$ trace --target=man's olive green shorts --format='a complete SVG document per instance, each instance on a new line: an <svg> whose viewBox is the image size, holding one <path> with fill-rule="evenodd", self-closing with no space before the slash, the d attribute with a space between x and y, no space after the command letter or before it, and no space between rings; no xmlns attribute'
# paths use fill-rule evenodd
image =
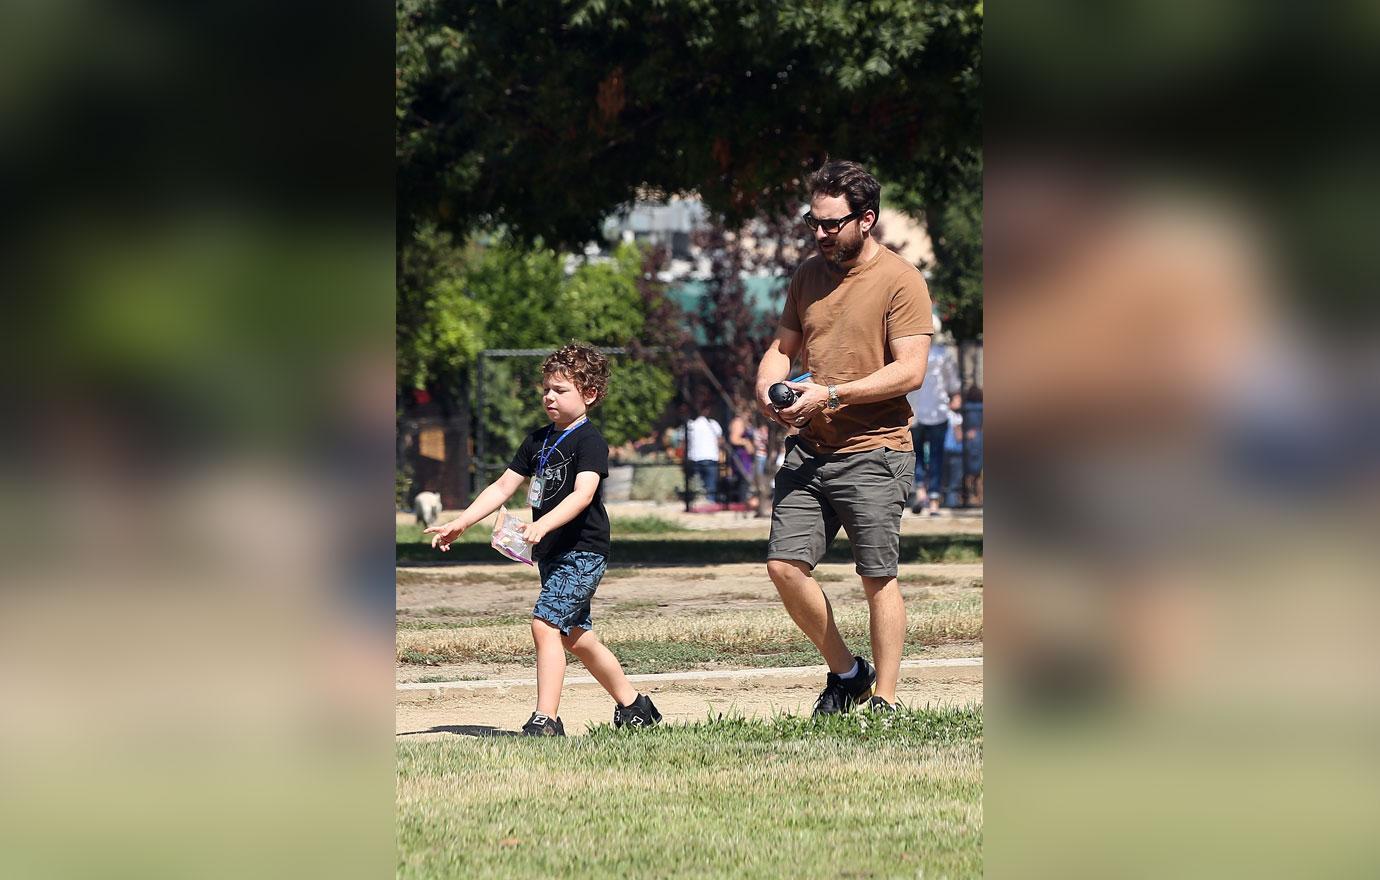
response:
<svg viewBox="0 0 1380 880"><path fill-rule="evenodd" d="M783 464L776 476L768 559L803 561L813 570L842 526L850 539L858 575L869 577L894 577L898 572L900 520L914 483L915 453L882 448L863 452L829 455L812 453L801 440L789 439Z"/></svg>

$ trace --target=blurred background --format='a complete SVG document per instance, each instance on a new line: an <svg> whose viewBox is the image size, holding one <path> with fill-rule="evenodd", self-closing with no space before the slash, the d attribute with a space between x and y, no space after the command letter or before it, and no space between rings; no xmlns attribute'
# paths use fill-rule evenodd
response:
<svg viewBox="0 0 1380 880"><path fill-rule="evenodd" d="M1172 877L1370 876L1380 864L1370 830L1377 820L1375 586L1380 390L1373 247L1363 239L1376 199L1376 117L1362 95L1374 85L1379 20L1373 4L1103 4L1054 3L1000 10L986 29L984 275L990 349L988 628L986 867L992 877Z"/></svg>
<svg viewBox="0 0 1380 880"><path fill-rule="evenodd" d="M0 874L16 877L381 876L392 867L391 657L392 309L391 13L379 4L121 4L62 0L5 4L0 13L0 152L5 234L0 253L5 289L3 515L5 586L0 596L0 751Z"/></svg>

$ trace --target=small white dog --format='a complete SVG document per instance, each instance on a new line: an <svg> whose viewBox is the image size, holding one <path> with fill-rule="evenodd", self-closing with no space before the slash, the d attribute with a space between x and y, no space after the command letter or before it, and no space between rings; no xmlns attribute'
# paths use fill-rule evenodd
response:
<svg viewBox="0 0 1380 880"><path fill-rule="evenodd" d="M441 496L437 492L425 491L417 494L414 500L414 505L417 521L425 527L429 527L435 524L439 518L442 510Z"/></svg>

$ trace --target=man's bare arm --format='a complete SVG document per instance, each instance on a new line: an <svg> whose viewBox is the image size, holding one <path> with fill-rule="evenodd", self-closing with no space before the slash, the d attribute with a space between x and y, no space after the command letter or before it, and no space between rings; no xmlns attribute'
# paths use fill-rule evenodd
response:
<svg viewBox="0 0 1380 880"><path fill-rule="evenodd" d="M778 326L775 337L759 363L756 380L755 394L759 408L766 417L789 428L789 423L779 416L767 396L767 390L774 384L788 378L791 363L799 351L803 337L801 333Z"/></svg>
<svg viewBox="0 0 1380 880"><path fill-rule="evenodd" d="M868 376L835 386L840 405L862 404L902 396L920 387L924 380L931 336L922 334L891 340L890 346L894 360ZM786 383L801 395L796 403L781 412L781 421L786 424L801 424L825 408L827 401L827 386L811 383ZM759 396L763 393L759 371Z"/></svg>

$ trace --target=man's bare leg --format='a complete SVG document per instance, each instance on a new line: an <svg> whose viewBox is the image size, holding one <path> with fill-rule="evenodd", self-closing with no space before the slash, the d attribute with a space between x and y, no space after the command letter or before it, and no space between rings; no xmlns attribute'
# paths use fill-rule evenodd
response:
<svg viewBox="0 0 1380 880"><path fill-rule="evenodd" d="M891 703L895 703L900 664L906 631L906 613L897 577L864 577L862 583L869 605L871 642L876 673L876 695Z"/></svg>
<svg viewBox="0 0 1380 880"><path fill-rule="evenodd" d="M799 629L807 636L820 652L831 671L837 674L847 673L854 666L854 657L843 640L837 628L828 599L805 563L793 560L773 560L768 561L768 573L777 589L784 606Z"/></svg>

